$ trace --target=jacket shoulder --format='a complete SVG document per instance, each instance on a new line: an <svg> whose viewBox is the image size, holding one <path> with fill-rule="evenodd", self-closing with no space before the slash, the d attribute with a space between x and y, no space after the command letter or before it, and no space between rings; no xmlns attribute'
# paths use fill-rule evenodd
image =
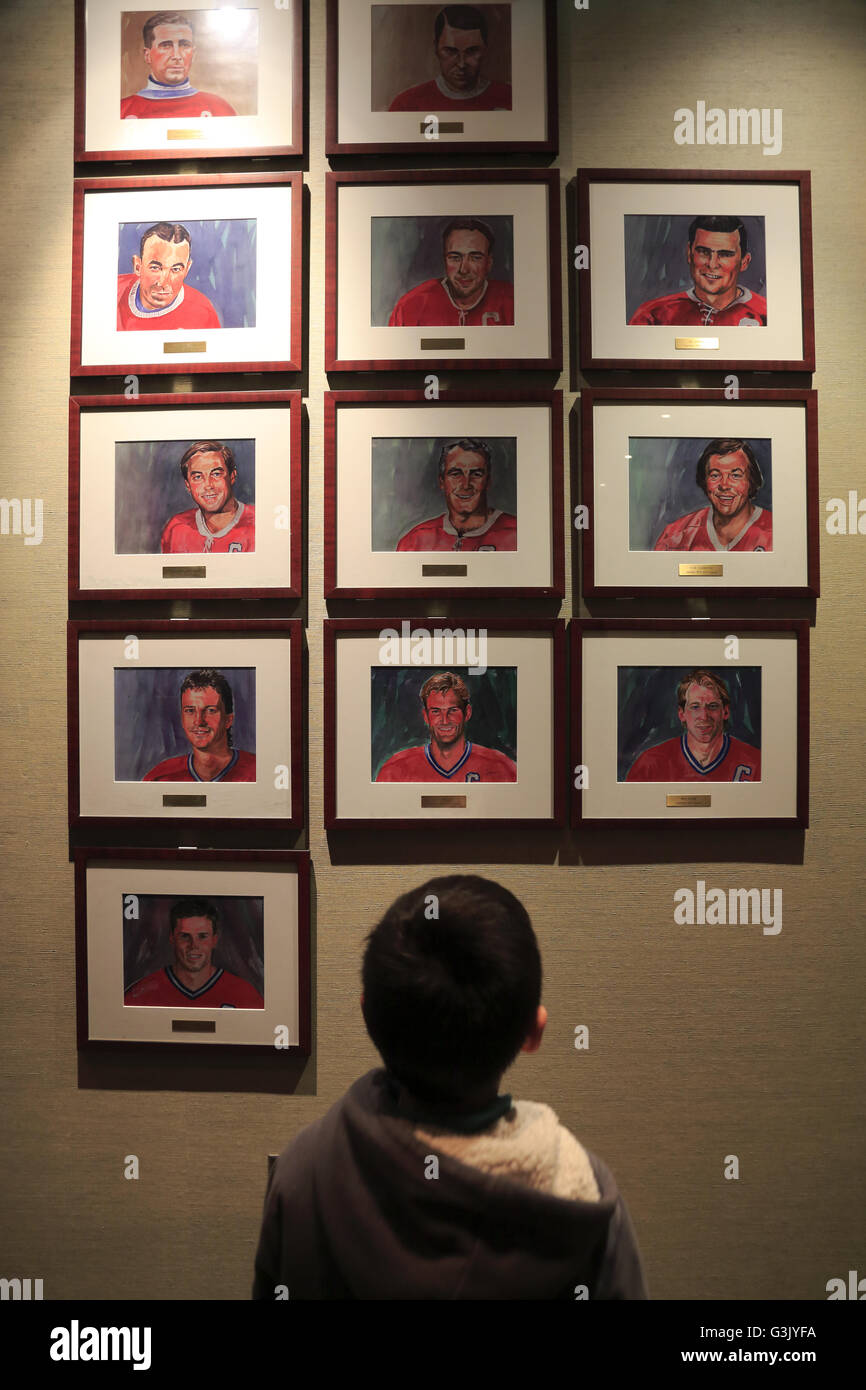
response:
<svg viewBox="0 0 866 1390"><path fill-rule="evenodd" d="M606 1241L598 1266L594 1289L589 1290L594 1301L631 1300L647 1300L649 1296L636 1236L627 1207L611 1171L600 1157L586 1150L597 1183L602 1201L611 1200L615 1203Z"/></svg>

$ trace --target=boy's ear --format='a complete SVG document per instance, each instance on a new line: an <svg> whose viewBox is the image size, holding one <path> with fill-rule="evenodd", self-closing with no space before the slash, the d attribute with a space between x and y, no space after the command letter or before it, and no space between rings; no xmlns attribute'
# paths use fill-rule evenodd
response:
<svg viewBox="0 0 866 1390"><path fill-rule="evenodd" d="M530 1031L520 1051L531 1053L538 1051L541 1045L542 1038L548 1018L547 1010L543 1005L539 1005L534 1025Z"/></svg>

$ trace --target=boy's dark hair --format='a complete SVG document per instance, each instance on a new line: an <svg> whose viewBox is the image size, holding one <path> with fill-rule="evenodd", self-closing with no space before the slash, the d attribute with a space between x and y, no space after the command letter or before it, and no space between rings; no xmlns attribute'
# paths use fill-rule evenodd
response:
<svg viewBox="0 0 866 1390"><path fill-rule="evenodd" d="M537 942L526 908L505 888L480 876L454 875L433 879L396 900L368 937L362 968L364 1018L369 1033L387 1068L416 1096L433 1101L460 1099L500 1076L517 1055L535 1023L541 992L542 968Z"/></svg>

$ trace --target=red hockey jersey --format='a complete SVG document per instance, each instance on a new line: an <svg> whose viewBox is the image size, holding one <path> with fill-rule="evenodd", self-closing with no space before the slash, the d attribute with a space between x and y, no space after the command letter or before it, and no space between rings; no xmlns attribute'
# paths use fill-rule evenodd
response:
<svg viewBox="0 0 866 1390"><path fill-rule="evenodd" d="M493 280L486 282L482 299L469 310L462 308L452 299L447 287L447 280L431 279L416 286L399 299L390 316L389 326L486 326L514 324L513 285L507 282Z"/></svg>
<svg viewBox="0 0 866 1390"><path fill-rule="evenodd" d="M247 981L219 967L206 983L196 990L190 990L181 983L169 965L131 985L124 995L124 1006L233 1008L263 1009L264 1002L260 993Z"/></svg>
<svg viewBox="0 0 866 1390"><path fill-rule="evenodd" d="M666 526L655 543L654 551L772 551L772 513L758 506L746 526L733 541L725 545L720 541L712 521L712 509L708 507L682 517Z"/></svg>
<svg viewBox="0 0 866 1390"><path fill-rule="evenodd" d="M463 755L451 769L442 768L435 760L430 743L401 751L393 755L384 763L376 777L376 782L430 782L440 780L456 782L517 782L517 767L504 753L467 742Z"/></svg>
<svg viewBox="0 0 866 1390"><path fill-rule="evenodd" d="M162 91L171 92L171 88L148 88L120 100L120 114L122 119L171 119L195 117L214 117L237 116L236 111L226 100L214 94L185 88L183 95L162 95Z"/></svg>
<svg viewBox="0 0 866 1390"><path fill-rule="evenodd" d="M630 325L671 325L712 327L721 326L767 326L767 304L764 297L740 285L737 299L726 307L718 310L698 298L693 288L682 292L653 299L642 304L629 321Z"/></svg>
<svg viewBox="0 0 866 1390"><path fill-rule="evenodd" d="M517 520L515 516L494 509L484 527L468 532L460 532L453 526L447 513L418 524L405 533L399 540L396 547L398 552L465 551L517 551Z"/></svg>
<svg viewBox="0 0 866 1390"><path fill-rule="evenodd" d="M164 760L150 770L142 780L149 782L202 782L206 779L198 777L193 765L194 754L191 750L189 754L184 754ZM234 750L232 759L217 777L211 780L215 782L256 782L256 762L255 755L243 750Z"/></svg>
<svg viewBox="0 0 866 1390"><path fill-rule="evenodd" d="M389 107L389 111L421 111L435 113L473 110L477 111L512 110L512 90L510 84L494 81L485 82L482 87L466 97L452 96L444 92L437 81L433 80L414 86L397 95Z"/></svg>
<svg viewBox="0 0 866 1390"><path fill-rule="evenodd" d="M255 510L253 505L238 502L238 509L232 521L220 531L212 533L207 526L200 509L196 507L176 515L169 520L161 535L161 553L220 553L253 552L255 548Z"/></svg>
<svg viewBox="0 0 866 1390"><path fill-rule="evenodd" d="M626 780L630 782L667 782L710 781L714 782L733 781L761 781L761 762L760 751L726 733L719 754L709 765L703 766L693 756L688 747L685 731L680 737L668 740L641 753L629 769Z"/></svg>
<svg viewBox="0 0 866 1390"><path fill-rule="evenodd" d="M133 272L118 276L117 316L117 330L155 330L220 328L221 324L216 309L205 295L190 286L183 285L179 294L172 304L161 310L143 310L136 303L138 278Z"/></svg>

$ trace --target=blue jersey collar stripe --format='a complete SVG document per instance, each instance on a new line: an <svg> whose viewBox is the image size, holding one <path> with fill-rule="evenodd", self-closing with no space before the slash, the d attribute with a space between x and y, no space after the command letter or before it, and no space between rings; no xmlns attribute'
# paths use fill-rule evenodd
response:
<svg viewBox="0 0 866 1390"><path fill-rule="evenodd" d="M165 966L165 972L174 987L189 998L198 998L212 988L222 976L224 972L222 968L218 968L206 983L198 989L193 991L186 988L179 980L170 966Z"/></svg>
<svg viewBox="0 0 866 1390"><path fill-rule="evenodd" d="M689 765L702 775L706 775L717 768L727 756L730 748L730 735L726 733L723 738L722 748L717 756L711 763L703 765L694 758L688 746L686 733L681 734L681 745L684 756Z"/></svg>
<svg viewBox="0 0 866 1390"><path fill-rule="evenodd" d="M238 760L238 750L234 749L233 753L230 761L215 778L209 780L216 782L224 779L227 774L236 764ZM202 782L206 780L199 777L195 769L193 761L194 755L191 751L187 758L187 764L192 780Z"/></svg>
<svg viewBox="0 0 866 1390"><path fill-rule="evenodd" d="M443 777L447 779L451 778L454 774L462 768L470 756L472 749L472 744L467 742L464 753L454 767L449 770L442 768L437 762L433 756L431 751L432 745L428 743L425 747L425 754L432 767Z"/></svg>

